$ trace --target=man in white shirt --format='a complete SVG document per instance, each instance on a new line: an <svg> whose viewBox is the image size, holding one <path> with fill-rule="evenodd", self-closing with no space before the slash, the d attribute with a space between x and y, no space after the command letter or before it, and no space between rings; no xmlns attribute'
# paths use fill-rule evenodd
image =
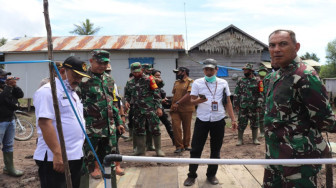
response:
<svg viewBox="0 0 336 188"><path fill-rule="evenodd" d="M220 150L222 145L225 129L225 111L226 109L231 119L232 128L237 129L237 123L234 115L230 97L231 95L227 81L216 77L217 71L218 69L216 60L212 59L206 59L203 63L203 70L205 77L195 80L192 86L191 94L191 101L194 105L198 105L197 114L191 146L190 157L193 158L200 158L209 133L210 131L210 145L211 151L210 158L220 159ZM194 184L197 176L197 172L198 164L190 164L188 176L184 183L185 186L190 186ZM216 174L219 165L208 165L207 174L206 172L207 179L211 184L215 185L219 183Z"/></svg>
<svg viewBox="0 0 336 188"><path fill-rule="evenodd" d="M34 101L38 139L37 147L34 154L34 158L39 168L38 171L42 188L61 188L66 187L66 183L65 179L61 148L59 141L56 125L56 119L54 110L50 83L44 85L35 92L33 99ZM82 130L59 79L55 78L58 102L62 125L67 156L69 161L69 165L71 174L72 184L74 188L79 187L83 160L83 152L82 150L85 136ZM83 117L83 106L78 96L75 91L75 89L81 81L84 76L89 77L86 73L86 63L72 56L65 60L60 69L60 74L69 94L71 100L83 126L85 125L85 121Z"/></svg>

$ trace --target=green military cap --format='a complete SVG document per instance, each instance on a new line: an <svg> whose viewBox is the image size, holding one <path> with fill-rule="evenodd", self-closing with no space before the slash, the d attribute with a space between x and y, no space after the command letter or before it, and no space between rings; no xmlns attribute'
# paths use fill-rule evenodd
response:
<svg viewBox="0 0 336 188"><path fill-rule="evenodd" d="M249 63L247 63L242 69L242 70L247 69L253 70L253 65Z"/></svg>
<svg viewBox="0 0 336 188"><path fill-rule="evenodd" d="M149 71L153 70L152 65L147 63L143 64L142 63L142 68L147 70L151 70Z"/></svg>
<svg viewBox="0 0 336 188"><path fill-rule="evenodd" d="M262 63L259 67L258 72L262 71L263 70L267 72L268 71L265 65L263 64Z"/></svg>
<svg viewBox="0 0 336 188"><path fill-rule="evenodd" d="M142 69L141 63L137 62L135 62L131 64L131 72L141 72L141 67Z"/></svg>
<svg viewBox="0 0 336 188"><path fill-rule="evenodd" d="M90 78L90 77L87 73L87 67L85 62L73 56L71 56L67 58L62 65L62 67L64 67L68 68L72 70L76 73L82 76Z"/></svg>
<svg viewBox="0 0 336 188"><path fill-rule="evenodd" d="M92 57L96 58L99 62L108 62L110 61L109 56L110 58L110 53L104 50L93 50L92 53Z"/></svg>

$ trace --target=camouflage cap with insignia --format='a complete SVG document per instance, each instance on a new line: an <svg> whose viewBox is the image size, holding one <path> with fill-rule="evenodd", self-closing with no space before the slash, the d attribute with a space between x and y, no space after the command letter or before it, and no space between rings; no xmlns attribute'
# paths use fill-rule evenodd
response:
<svg viewBox="0 0 336 188"><path fill-rule="evenodd" d="M131 72L141 72L142 67L141 64L142 63L136 62L135 62L131 64Z"/></svg>
<svg viewBox="0 0 336 188"><path fill-rule="evenodd" d="M263 64L262 63L259 67L258 72L263 70L267 72L267 69L265 65Z"/></svg>
<svg viewBox="0 0 336 188"><path fill-rule="evenodd" d="M11 74L11 72L7 72L2 69L0 69L0 76L12 75Z"/></svg>
<svg viewBox="0 0 336 188"><path fill-rule="evenodd" d="M104 50L93 50L92 53L92 58L93 56L96 60L97 58L97 61L102 62L109 62L110 60L110 53Z"/></svg>
<svg viewBox="0 0 336 188"><path fill-rule="evenodd" d="M90 77L87 73L87 67L85 62L73 56L71 56L67 58L61 66L72 70L76 73L82 76L90 78Z"/></svg>
<svg viewBox="0 0 336 188"><path fill-rule="evenodd" d="M151 70L149 71L153 70L152 65L147 63L143 64L142 63L142 68L147 70Z"/></svg>
<svg viewBox="0 0 336 188"><path fill-rule="evenodd" d="M247 63L242 69L242 70L247 69L253 70L253 65L249 63Z"/></svg>

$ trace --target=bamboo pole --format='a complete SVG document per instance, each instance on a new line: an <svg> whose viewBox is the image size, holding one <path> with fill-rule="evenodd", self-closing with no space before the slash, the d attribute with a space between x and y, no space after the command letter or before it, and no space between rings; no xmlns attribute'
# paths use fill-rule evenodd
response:
<svg viewBox="0 0 336 188"><path fill-rule="evenodd" d="M54 70L52 62L50 62L49 65L50 80L52 95L55 114L56 118L57 130L59 137L64 167L67 188L72 188L71 175L68 162L65 145L60 114L59 109L57 96L56 91L56 87L54 74ZM50 22L48 7L48 0L43 0L44 12L45 21L47 33L48 51L48 59L51 60L53 59L53 50L52 37L52 33L51 29Z"/></svg>
<svg viewBox="0 0 336 188"><path fill-rule="evenodd" d="M325 165L326 171L326 188L333 188L333 173L332 164L327 164ZM332 158L332 154L331 151L330 151L327 157L328 158Z"/></svg>

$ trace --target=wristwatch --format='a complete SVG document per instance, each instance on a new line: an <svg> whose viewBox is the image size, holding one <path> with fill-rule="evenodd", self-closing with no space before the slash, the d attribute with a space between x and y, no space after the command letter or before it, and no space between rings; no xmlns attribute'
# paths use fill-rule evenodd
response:
<svg viewBox="0 0 336 188"><path fill-rule="evenodd" d="M177 104L179 104L179 102L174 103Z"/></svg>

